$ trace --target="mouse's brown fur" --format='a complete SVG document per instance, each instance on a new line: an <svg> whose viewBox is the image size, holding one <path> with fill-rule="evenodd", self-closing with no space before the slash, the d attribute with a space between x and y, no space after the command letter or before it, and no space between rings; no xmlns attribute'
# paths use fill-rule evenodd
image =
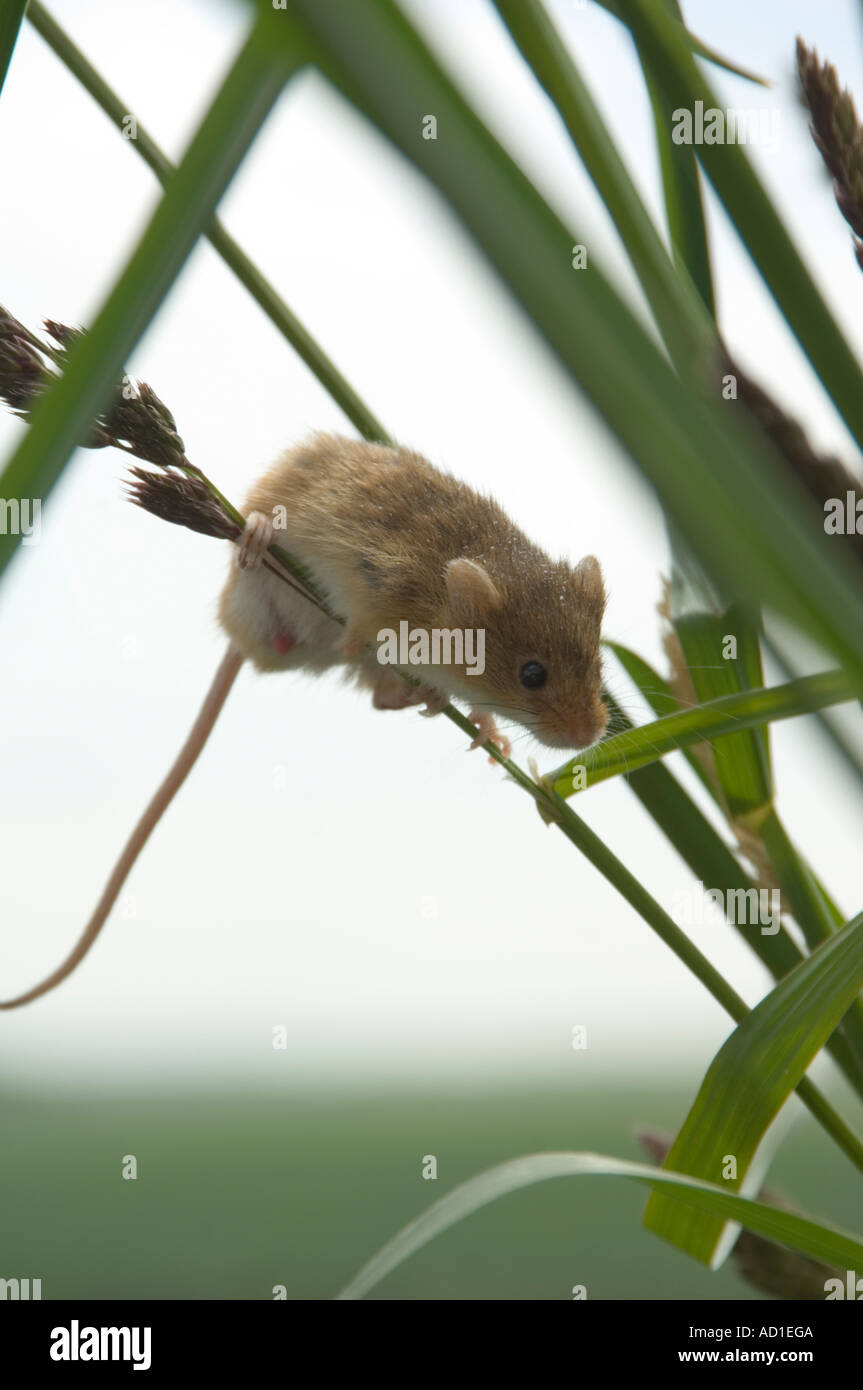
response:
<svg viewBox="0 0 863 1390"><path fill-rule="evenodd" d="M220 617L232 640L183 748L133 831L82 934L61 965L37 985L0 1004L2 1010L17 1008L51 991L76 968L96 940L137 857L199 755L246 656L261 670L300 668L316 672L339 664L375 692L375 704L385 709L425 700L432 712L452 695L470 700L479 743L487 738L508 749L493 725L491 710L510 716L552 747L581 747L592 743L604 730L608 712L601 700L599 637L605 599L599 564L589 556L575 567L552 561L526 538L497 505L407 449L364 444L322 434L286 453L253 488L247 501L247 523L220 604ZM378 632L405 622L413 629L484 629L486 666L482 674L469 674L467 666L423 666L424 688L415 691L375 658ZM344 628L260 563L273 538L307 567L347 627ZM548 676L541 688L527 689L519 676L526 662L545 667Z"/></svg>
<svg viewBox="0 0 863 1390"><path fill-rule="evenodd" d="M464 665L423 667L422 678L433 689L510 717L554 747L590 745L604 730L607 714L601 699L600 627L606 599L599 564L590 556L575 567L549 558L518 529L496 502L439 470L416 452L319 434L285 454L251 489L245 510L276 518L276 540L307 566L347 625L346 634L322 617L268 572L233 569L221 601L220 617L235 644L262 670L308 667L315 670L342 663L363 682L375 687L389 675L367 651L376 648L378 633L407 621L412 629L485 629L485 673L469 675ZM527 662L540 662L549 673L542 689L526 689L518 675ZM280 623L297 632L298 644L286 655L274 651L273 634Z"/></svg>

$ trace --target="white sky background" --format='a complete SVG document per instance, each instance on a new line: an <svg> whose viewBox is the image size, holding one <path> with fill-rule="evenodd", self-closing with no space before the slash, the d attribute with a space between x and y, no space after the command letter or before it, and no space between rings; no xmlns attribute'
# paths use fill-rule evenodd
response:
<svg viewBox="0 0 863 1390"><path fill-rule="evenodd" d="M338 682L244 672L203 759L150 844L92 957L59 991L0 1024L5 1078L37 1081L240 1076L248 1082L342 1077L597 1072L614 1065L658 1075L675 1055L696 1080L729 1029L726 1016L608 885L446 721L382 713ZM302 77L284 96L219 209L229 228L392 432L474 485L492 490L524 529L552 553L599 555L611 591L606 632L661 663L656 605L667 554L658 508L432 189L315 77ZM79 451L44 509L42 543L21 551L0 590L3 806L0 887L0 993L8 998L53 969L78 935L126 835L184 737L225 646L213 616L229 547L153 520L122 500L120 454ZM24 322L91 323L159 197L151 173L32 30L25 26L0 103L0 299ZM314 428L353 430L209 246L201 243L129 363L174 409L189 453L235 501L278 451ZM863 34L856 4L689 0L686 19L703 40L775 81L768 93L711 68L710 78L728 105L780 107L780 146L753 156L847 336L863 351L862 279L793 94L793 45L798 30L833 60L863 104ZM247 11L212 0L51 0L50 11L176 161L240 43ZM497 132L633 302L639 297L616 237L556 118L485 0L411 0L408 8ZM850 453L846 436L714 203L710 227L723 329L739 358L804 420L817 444ZM785 820L846 910L859 909L857 787L801 720L775 730L776 766ZM641 74L623 30L602 11L559 0L552 4L645 196L659 216L658 170ZM580 798L577 810L667 907L692 877L621 781ZM753 1002L766 977L729 927L694 928L695 940ZM2 416L0 450L11 453L24 427ZM589 1053L572 1053L573 1025L588 1026ZM288 1026L288 1054L271 1049L273 1024ZM561 761L521 740L516 755Z"/></svg>

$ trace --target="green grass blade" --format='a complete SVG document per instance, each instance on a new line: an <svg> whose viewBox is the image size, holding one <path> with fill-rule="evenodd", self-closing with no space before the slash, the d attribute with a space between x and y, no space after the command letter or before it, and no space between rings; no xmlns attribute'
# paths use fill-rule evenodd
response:
<svg viewBox="0 0 863 1390"><path fill-rule="evenodd" d="M738 76L755 84L768 88L772 85L770 80L748 69L725 57L696 37L690 31L686 31L688 36L690 47L693 54L708 61L733 75Z"/></svg>
<svg viewBox="0 0 863 1390"><path fill-rule="evenodd" d="M763 689L757 631L753 617L741 605L735 605L722 615L701 611L674 618L674 624L697 697L703 703L742 694L752 688ZM766 726L759 726L748 730L728 734L711 741L717 775L727 813L733 819L751 824L753 819L764 815L772 803L773 791Z"/></svg>
<svg viewBox="0 0 863 1390"><path fill-rule="evenodd" d="M638 654L622 644L609 641L604 644L612 650L629 677L658 717L662 718L683 708L666 681ZM712 798L719 804L719 797L715 777L708 772L704 761L695 750L698 745L690 745L680 750L688 763ZM617 733L617 728L614 724L612 732Z"/></svg>
<svg viewBox="0 0 863 1390"><path fill-rule="evenodd" d="M712 965L641 883L566 802L542 785L532 784L514 769L515 780L532 792L564 834L642 917L660 939L705 986L735 1021L740 1022L748 1012L745 1003L719 971ZM804 1076L797 1085L797 1093L806 1106L858 1169L863 1173L863 1144L809 1079Z"/></svg>
<svg viewBox="0 0 863 1390"><path fill-rule="evenodd" d="M852 687L842 671L830 671L768 689L749 691L721 698L672 715L612 737L548 775L558 795L565 797L611 777L632 772L675 750L767 723L803 714L854 698Z"/></svg>
<svg viewBox="0 0 863 1390"><path fill-rule="evenodd" d="M757 622L743 605L736 605L734 613L717 614L700 568L684 545L676 544L673 526L670 534L676 569L686 575L686 584L671 583L671 615L697 697L702 703L763 684ZM706 224L698 164L693 147L674 143L666 112L679 106L679 92L666 92L645 51L638 49L651 99L669 229L675 254L697 286L711 317L716 313ZM711 749L726 812L734 820L763 814L772 801L773 789L766 728L759 728L717 739ZM682 27L683 21L678 0L663 0L667 14ZM725 639L729 629L743 650L730 660ZM681 612L679 600L683 591L690 597L690 608Z"/></svg>
<svg viewBox="0 0 863 1390"><path fill-rule="evenodd" d="M683 268L696 287L711 318L715 320L716 312L712 275L698 163L691 147L674 144L666 117L668 101L646 55L638 50L652 107L669 233L678 266ZM682 25L682 18L677 0L663 0L670 16ZM678 104L672 101L672 110Z"/></svg>
<svg viewBox="0 0 863 1390"><path fill-rule="evenodd" d="M27 4L27 0L6 0L0 12L0 94L3 87L14 50Z"/></svg>
<svg viewBox="0 0 863 1390"><path fill-rule="evenodd" d="M737 415L687 389L594 263L588 275L571 269L572 230L565 227L461 97L392 0L360 0L348 9L336 0L296 0L290 10L276 15L261 4L261 16L269 16L273 45L289 41L296 29L310 45L315 62L443 192L577 381L658 490L662 501L708 569L731 593L773 603L834 652L863 692L863 600L855 565L828 542L818 510L786 473L772 447ZM423 114L432 110L447 138L428 142L418 137Z"/></svg>
<svg viewBox="0 0 863 1390"><path fill-rule="evenodd" d="M823 944L770 992L735 1029L710 1066L695 1102L665 1161L669 1168L716 1182L726 1180L734 1191L741 1185L765 1132L863 986L863 914ZM647 1205L645 1226L705 1263L713 1263L723 1231L723 1220L694 1213L665 1194L654 1194ZM736 1173L726 1178L724 1169L730 1155L736 1162Z"/></svg>
<svg viewBox="0 0 863 1390"><path fill-rule="evenodd" d="M809 946L813 950L833 935L843 924L844 918L824 892L812 872L791 841L778 815L774 809L759 828L759 834L767 849L782 890Z"/></svg>
<svg viewBox="0 0 863 1390"><path fill-rule="evenodd" d="M769 80L741 66L719 54L686 29L680 16L679 7L675 7L675 13L679 21L688 46L695 55L704 59L736 76L765 87L772 86ZM596 0L617 18L622 20L619 0Z"/></svg>
<svg viewBox="0 0 863 1390"><path fill-rule="evenodd" d="M748 892L755 886L732 852L692 799L665 765L657 761L634 772L625 780L696 877L705 887ZM648 663L623 645L609 642L604 644L615 653L632 681L661 717L678 709L679 704L667 685ZM777 981L803 959L803 954L783 927L775 936L748 932L744 924L734 924ZM606 691L604 697L611 710L610 724L617 730L623 726L634 728L611 694ZM716 787L704 771L703 763L689 748L684 753L710 793L716 799Z"/></svg>
<svg viewBox="0 0 863 1390"><path fill-rule="evenodd" d="M716 888L723 892L748 893L757 888L730 849L666 766L658 761L627 776L628 785L705 889ZM783 925L776 934L764 934L743 922L733 922L734 927L778 982L805 957ZM857 1015L863 1013L863 1004L857 1000L826 1046L856 1092L863 1095L863 1037L858 1036ZM605 643L614 651L630 678L661 716L679 705L663 679L642 658L621 644ZM778 866L764 826L762 832L786 900L785 905L800 923L801 909L797 894L801 879L829 913L836 929L845 921L821 885L805 864L786 877ZM718 800L716 785L705 773L703 762L689 749L683 751L712 796ZM606 693L615 730L623 723L632 727L611 696ZM810 944L815 945L824 937L816 936ZM789 852L799 859L789 842Z"/></svg>
<svg viewBox="0 0 863 1390"><path fill-rule="evenodd" d="M842 927L845 919L790 839L776 810L772 809L759 828L759 835L768 854L781 891L784 910L790 910L799 926L810 949L814 950ZM847 1012L831 1042L841 1036L846 1041L854 1059L854 1076L850 1078L859 1091L863 1080L863 998L857 997Z"/></svg>
<svg viewBox="0 0 863 1390"><path fill-rule="evenodd" d="M707 888L718 888L724 891L751 891L755 886L731 851L685 791L664 766L655 764L633 774L629 781L631 788L699 881ZM765 935L742 924L734 925L777 982L803 959L800 949L784 929L774 935Z"/></svg>
<svg viewBox="0 0 863 1390"><path fill-rule="evenodd" d="M811 951L843 925L844 920L788 837L774 807L767 731L765 727L720 737L711 743L724 808L735 829L745 827L760 839L780 887L783 912L791 912L802 931ZM698 698L706 701L749 688L763 688L759 630L754 616L743 605L737 605L721 616L700 612L676 618L675 626ZM843 1070L859 1093L863 1087L863 1001L854 1001L833 1038L841 1053ZM731 658L727 644L733 636L736 650ZM672 614L675 590L672 585Z"/></svg>
<svg viewBox="0 0 863 1390"><path fill-rule="evenodd" d="M665 766L654 764L635 773L627 780L631 789L705 889L716 888L723 892L749 893L756 887L722 839ZM757 927L734 921L733 926L777 982L805 958L784 926L775 934L763 934ZM827 1042L827 1049L852 1087L863 1097L863 1067L861 1063L861 1021L863 1002L857 999ZM791 912L799 920L792 901Z"/></svg>
<svg viewBox="0 0 863 1390"><path fill-rule="evenodd" d="M7 498L47 497L66 462L106 398L127 357L161 303L284 84L289 71L286 55L268 42L265 27L258 22L253 29L190 146L142 238L91 330L70 353L67 370L45 395L34 413L32 424L0 480L0 493ZM0 573L8 563L20 538L0 533Z"/></svg>
<svg viewBox="0 0 863 1390"><path fill-rule="evenodd" d="M820 294L739 142L698 145L699 159L749 253L787 321L859 446L863 449L863 374L853 353ZM697 67L680 26L660 7L646 0L618 0L619 13L632 31L638 50L644 54L668 102L664 116L670 128L674 109L695 109L695 101L702 101L705 108L724 108ZM674 93L675 106L671 106L668 93Z"/></svg>
<svg viewBox="0 0 863 1390"><path fill-rule="evenodd" d="M623 644L609 639L604 641L603 645L614 654L632 681L659 717L675 712L680 708L680 704L666 680L648 662L632 649Z"/></svg>
<svg viewBox="0 0 863 1390"><path fill-rule="evenodd" d="M792 914L801 922L806 914L805 900L811 898L824 922L810 933L804 925L804 934L813 948L844 923L845 918L815 874L797 853L782 827L774 808L759 830L781 883L785 883ZM670 689L654 669L635 653L620 644L607 642L636 686L661 717L680 707ZM704 765L690 746L680 749L712 797L721 805L721 800L714 782L705 772ZM655 820L663 827L662 799L672 799L675 792L686 795L671 777L668 783L663 782L649 808ZM612 712L611 726L635 727L620 711L613 696L606 692L604 697ZM630 775L627 779L633 787L647 785L643 780L649 771L668 771L656 762ZM674 821L675 829L682 834L690 816L700 814L694 804L687 798L688 805ZM705 882L721 884L721 878L712 879L709 871L703 875ZM683 852L676 835L670 833L671 841ZM741 882L730 886L752 887L752 883ZM719 846L729 854L723 841L717 836ZM803 889L804 899L798 898L798 889ZM701 871L687 858L696 873ZM798 866L792 873L791 864ZM795 946L796 958L801 958Z"/></svg>
<svg viewBox="0 0 863 1390"><path fill-rule="evenodd" d="M859 749L828 713L820 712L816 716L816 720L822 732L847 764L852 769L863 784L863 755ZM765 650L782 672L786 680L797 678L802 673L784 645L780 645L780 640L775 632L769 631L764 638Z"/></svg>
<svg viewBox="0 0 863 1390"><path fill-rule="evenodd" d="M791 912L812 950L842 926L844 918L789 839L771 802L769 764L759 770L760 749L741 746L746 734L727 734L712 744L724 800L730 811L757 831L780 885L783 913ZM742 682L760 686L763 677L755 624L749 623L749 614L725 614L724 619L713 620L710 614L700 613L676 625L691 666L692 680L700 697L722 688L739 689L728 661L713 671L708 658L721 649L727 628L744 634L750 650L741 645L733 667L742 672ZM828 1044L834 1057L857 1093L863 1094L863 1001L856 999ZM750 933L744 923L734 924L778 980L794 965L781 942L791 941L784 929L774 938ZM653 704L664 712L674 697L653 669L627 649L612 649L640 689L654 689ZM736 882L728 871L738 863L728 850L728 863L694 869L706 887L747 892L755 887L738 867ZM666 831L675 845L687 844L687 822L693 811L681 804L672 816L663 806L663 796L656 795L649 813ZM700 636L706 628L705 665L698 662L700 647L692 642L688 624L694 623ZM689 759L710 792L717 799L717 791L698 758L689 753ZM664 787L664 798L673 798L682 788ZM772 963L781 955L785 965L778 971ZM703 835L696 835L695 846L702 847ZM649 768L631 778L632 783Z"/></svg>
<svg viewBox="0 0 863 1390"><path fill-rule="evenodd" d="M658 148L669 232L676 257L692 278L711 316L716 316L712 277L698 177L698 165L694 158L684 163L679 157L680 147L672 147L670 140L658 139ZM658 137L665 129L664 122L665 109L654 79L646 73L649 94Z"/></svg>
<svg viewBox="0 0 863 1390"><path fill-rule="evenodd" d="M704 702L763 684L756 620L739 604L733 614L715 613L699 566L685 545L676 544L673 526L671 538L675 569L686 575L686 585L671 583L671 615L697 698ZM674 143L666 112L679 106L678 95L664 90L644 51L639 51L653 110L669 231L676 256L697 287L712 319L716 312L706 224L698 164L693 147ZM718 738L712 745L713 761L726 812L734 820L762 813L772 801L773 789L766 727ZM729 660L725 642L729 628L743 649L740 659ZM683 21L678 0L663 0L667 14L682 27ZM687 611L680 611L678 601L683 590L698 602Z"/></svg>
<svg viewBox="0 0 863 1390"><path fill-rule="evenodd" d="M714 340L712 328L692 284L677 272L646 207L621 158L588 87L562 41L541 0L493 0L514 41L556 107L583 162L611 216L640 281L665 344L680 369L691 370Z"/></svg>
<svg viewBox="0 0 863 1390"><path fill-rule="evenodd" d="M363 436L370 441L391 442L383 426L332 362L305 326L285 303L215 216L204 228L204 234L232 271ZM112 90L38 0L32 0L26 17L41 36L118 128L122 130L129 108ZM126 142L141 156L165 187L175 173L175 168L138 119L136 140Z"/></svg>
<svg viewBox="0 0 863 1390"><path fill-rule="evenodd" d="M844 1269L859 1268L863 1262L863 1243L857 1236L760 1202L736 1196L710 1183L641 1163L585 1152L581 1153L541 1153L510 1160L472 1178L438 1200L419 1217L407 1225L367 1263L337 1297L342 1301L362 1298L396 1268L436 1236L497 1199L541 1181L567 1177L613 1177L636 1182L654 1189L672 1189L679 1201L687 1201L695 1211L735 1221L746 1228L794 1250ZM574 1236L577 1240L577 1227L573 1221Z"/></svg>

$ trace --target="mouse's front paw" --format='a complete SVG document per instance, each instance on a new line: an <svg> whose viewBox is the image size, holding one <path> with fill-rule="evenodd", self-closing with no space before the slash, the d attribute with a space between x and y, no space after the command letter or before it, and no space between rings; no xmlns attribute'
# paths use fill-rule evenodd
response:
<svg viewBox="0 0 863 1390"><path fill-rule="evenodd" d="M478 732L477 736L470 745L471 750L479 747L487 741L495 745L504 757L508 758L511 754L511 745L508 739L498 730L493 716L484 711L471 710L468 717L471 722L477 727ZM494 765L495 759L490 756L489 761Z"/></svg>
<svg viewBox="0 0 863 1390"><path fill-rule="evenodd" d="M246 525L237 542L237 563L240 568L253 570L259 566L264 555L273 541L274 527L270 517L263 513L252 511L246 519Z"/></svg>

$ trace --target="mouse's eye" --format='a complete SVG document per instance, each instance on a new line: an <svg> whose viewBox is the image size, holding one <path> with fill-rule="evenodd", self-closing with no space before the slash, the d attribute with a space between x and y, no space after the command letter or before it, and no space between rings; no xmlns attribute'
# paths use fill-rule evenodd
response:
<svg viewBox="0 0 863 1390"><path fill-rule="evenodd" d="M519 673L519 678L523 686L532 690L541 688L547 680L547 670L540 662L530 661L523 665Z"/></svg>

